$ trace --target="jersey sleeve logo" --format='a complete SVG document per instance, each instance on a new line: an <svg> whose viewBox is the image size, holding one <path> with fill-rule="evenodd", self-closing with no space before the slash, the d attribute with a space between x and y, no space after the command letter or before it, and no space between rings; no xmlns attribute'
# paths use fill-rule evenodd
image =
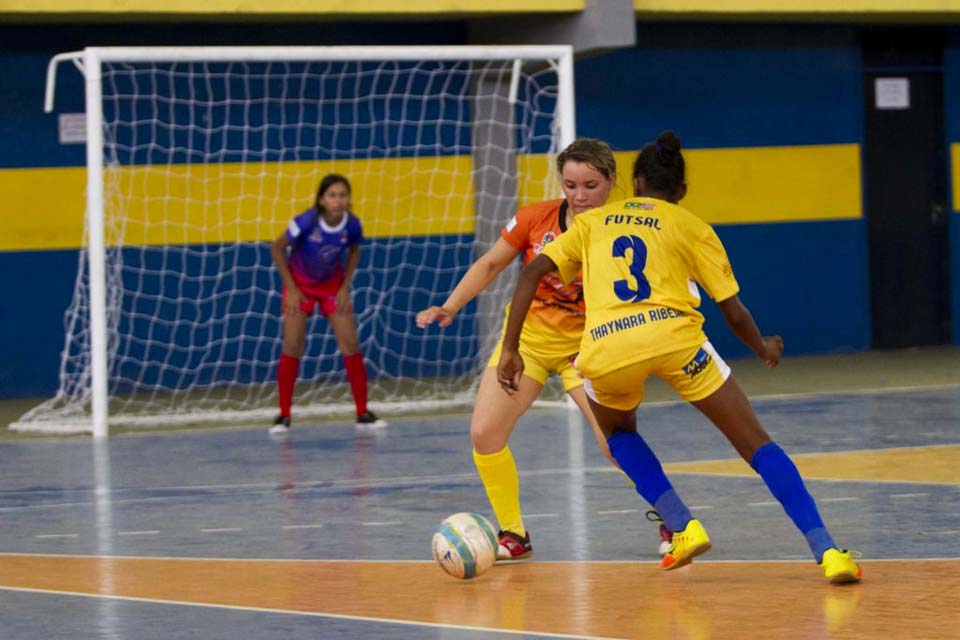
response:
<svg viewBox="0 0 960 640"><path fill-rule="evenodd" d="M556 240L557 234L553 231L546 231L543 235L540 243L533 243L533 249L535 254L539 255L542 251L545 246L550 243Z"/></svg>
<svg viewBox="0 0 960 640"><path fill-rule="evenodd" d="M301 230L296 221L296 219L291 219L288 225L288 232L291 238L296 238L300 236Z"/></svg>
<svg viewBox="0 0 960 640"><path fill-rule="evenodd" d="M511 220L506 225L505 229L507 232L511 232L517 225L517 220L516 216L513 216Z"/></svg>

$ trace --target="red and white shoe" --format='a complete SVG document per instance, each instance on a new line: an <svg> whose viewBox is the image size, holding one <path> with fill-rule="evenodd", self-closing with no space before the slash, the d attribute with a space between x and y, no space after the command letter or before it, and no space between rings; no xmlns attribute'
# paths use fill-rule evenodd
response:
<svg viewBox="0 0 960 640"><path fill-rule="evenodd" d="M497 553L497 561L503 561L518 560L532 556L533 552L529 533L528 531L524 537L514 532L501 530L498 534L499 542Z"/></svg>
<svg viewBox="0 0 960 640"><path fill-rule="evenodd" d="M673 539L673 533L668 529L657 511L653 510L648 510L645 515L648 520L659 523L659 533L661 538L661 542L658 549L658 552L661 557L665 555L669 552Z"/></svg>

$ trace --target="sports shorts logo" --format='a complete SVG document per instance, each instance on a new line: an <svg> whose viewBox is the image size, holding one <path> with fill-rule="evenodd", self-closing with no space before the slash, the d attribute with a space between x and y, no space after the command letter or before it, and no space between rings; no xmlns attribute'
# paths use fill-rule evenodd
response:
<svg viewBox="0 0 960 640"><path fill-rule="evenodd" d="M683 367L683 372L691 378L694 378L702 372L712 361L712 356L702 348L701 348L690 362Z"/></svg>

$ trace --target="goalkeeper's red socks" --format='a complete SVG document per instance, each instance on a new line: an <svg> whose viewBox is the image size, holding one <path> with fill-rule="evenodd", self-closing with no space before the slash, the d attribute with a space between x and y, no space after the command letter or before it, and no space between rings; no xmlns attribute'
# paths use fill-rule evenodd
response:
<svg viewBox="0 0 960 640"><path fill-rule="evenodd" d="M350 386L355 402L357 416L361 416L367 412L367 395L368 379L363 357L361 353L357 353L343 358Z"/></svg>
<svg viewBox="0 0 960 640"><path fill-rule="evenodd" d="M292 399L299 368L299 358L295 358L287 355L281 355L277 369L278 395L280 414L283 417L289 417L291 412Z"/></svg>

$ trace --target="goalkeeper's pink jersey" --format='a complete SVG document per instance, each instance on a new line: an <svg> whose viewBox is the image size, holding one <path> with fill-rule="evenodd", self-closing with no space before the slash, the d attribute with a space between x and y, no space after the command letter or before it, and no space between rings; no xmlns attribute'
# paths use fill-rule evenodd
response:
<svg viewBox="0 0 960 640"><path fill-rule="evenodd" d="M288 262L291 272L298 281L305 281L311 284L319 284L343 272L343 258L347 248L361 243L363 239L362 227L359 219L349 212L345 213L340 223L332 227L319 216L316 208L312 208L292 218L286 231L286 235L292 247Z"/></svg>

